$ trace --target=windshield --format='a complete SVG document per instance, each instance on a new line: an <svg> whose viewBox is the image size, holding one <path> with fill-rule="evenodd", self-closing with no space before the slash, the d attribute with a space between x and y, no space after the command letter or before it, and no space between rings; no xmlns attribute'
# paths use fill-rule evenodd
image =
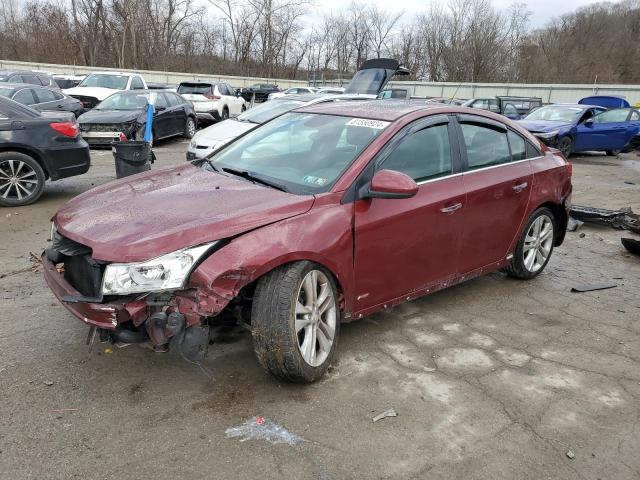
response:
<svg viewBox="0 0 640 480"><path fill-rule="evenodd" d="M281 99L283 100L276 99L254 107L237 117L239 121L261 124L266 122L280 115L303 105L305 102L299 100Z"/></svg>
<svg viewBox="0 0 640 480"><path fill-rule="evenodd" d="M11 88L0 87L0 95L6 97L10 98L13 94L15 90Z"/></svg>
<svg viewBox="0 0 640 480"><path fill-rule="evenodd" d="M282 187L287 191L298 194L312 194L328 191L341 174L352 162L383 130L390 122L340 116L295 112L290 112L252 131L210 157L211 165L205 162L203 168L223 171L227 168L240 172L247 172L252 176Z"/></svg>
<svg viewBox="0 0 640 480"><path fill-rule="evenodd" d="M115 94L110 96L102 102L96 107L96 110L139 110L144 109L147 103L148 94L130 94Z"/></svg>
<svg viewBox="0 0 640 480"><path fill-rule="evenodd" d="M126 89L129 77L125 75L107 74L90 74L77 86L82 87L99 87L120 90Z"/></svg>
<svg viewBox="0 0 640 480"><path fill-rule="evenodd" d="M577 120L580 115L585 111L578 107L557 106L547 106L539 108L531 112L525 118L526 120L547 121L555 121L572 122Z"/></svg>

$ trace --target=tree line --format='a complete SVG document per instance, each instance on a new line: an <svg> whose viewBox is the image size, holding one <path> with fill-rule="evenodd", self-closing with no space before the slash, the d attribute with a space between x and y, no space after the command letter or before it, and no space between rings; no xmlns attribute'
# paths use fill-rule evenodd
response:
<svg viewBox="0 0 640 480"><path fill-rule="evenodd" d="M411 79L457 82L588 83L637 83L640 76L640 0L595 4L555 18L541 28L531 29L532 12L525 5L515 3L505 9L494 8L489 0L450 0L445 4L434 2L421 11L401 11L362 0L353 0L338 11L312 15L314 4L307 0L0 0L0 58L37 62L278 78L317 79L331 81L348 78L366 58L395 57L412 71Z"/></svg>

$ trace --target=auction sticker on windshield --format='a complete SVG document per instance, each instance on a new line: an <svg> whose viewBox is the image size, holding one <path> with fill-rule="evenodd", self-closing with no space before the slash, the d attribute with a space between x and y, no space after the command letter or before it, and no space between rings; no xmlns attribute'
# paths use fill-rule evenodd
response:
<svg viewBox="0 0 640 480"><path fill-rule="evenodd" d="M360 118L354 118L345 124L349 126L353 126L366 127L376 129L383 129L387 127L390 122Z"/></svg>

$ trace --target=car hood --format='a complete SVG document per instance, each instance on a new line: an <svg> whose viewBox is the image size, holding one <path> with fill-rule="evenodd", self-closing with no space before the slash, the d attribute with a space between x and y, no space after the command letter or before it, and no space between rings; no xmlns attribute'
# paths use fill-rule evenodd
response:
<svg viewBox="0 0 640 480"><path fill-rule="evenodd" d="M115 181L85 192L65 204L53 218L59 232L66 237L91 248L95 259L118 262L144 261L183 248L231 237L259 227L307 212L313 204L315 197L294 195L243 180L203 170L190 164L145 173Z"/></svg>
<svg viewBox="0 0 640 480"><path fill-rule="evenodd" d="M71 96L76 95L81 96L85 96L94 97L101 101L105 99L112 94L120 91L120 90L101 87L75 87L63 90L64 93Z"/></svg>
<svg viewBox="0 0 640 480"><path fill-rule="evenodd" d="M568 122L560 121L539 121L525 120L521 120L516 122L529 131L533 133L540 133L549 132L563 128L570 128L573 124Z"/></svg>
<svg viewBox="0 0 640 480"><path fill-rule="evenodd" d="M224 121L217 123L202 130L195 135L194 139L199 142L215 142L232 138L236 138L245 132L258 126L257 124L248 122L241 122L234 119L229 119Z"/></svg>
<svg viewBox="0 0 640 480"><path fill-rule="evenodd" d="M139 117L143 116L144 112L137 110L130 111L114 110L99 110L93 109L83 114L78 117L78 123L125 123L136 120Z"/></svg>

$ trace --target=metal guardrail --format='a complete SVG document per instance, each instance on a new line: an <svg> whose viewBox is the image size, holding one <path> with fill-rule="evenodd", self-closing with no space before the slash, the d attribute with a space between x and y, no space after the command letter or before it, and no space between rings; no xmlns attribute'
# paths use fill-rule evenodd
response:
<svg viewBox="0 0 640 480"><path fill-rule="evenodd" d="M412 96L431 97L455 97L460 98L491 97L501 95L530 96L542 98L545 103L575 102L581 98L595 94L606 95L623 95L632 105L640 101L640 85L547 84L512 84L433 82L409 81L393 81L389 85L400 88L408 88ZM157 71L133 70L99 67L78 66L5 60L0 60L0 69L40 70L55 73L74 75L90 73L95 71L134 72L142 74L146 81L173 84L191 80L219 80L230 84L235 87L246 87L256 83L274 83L283 88L308 85L307 81L283 79L272 79L260 77L248 77Z"/></svg>

